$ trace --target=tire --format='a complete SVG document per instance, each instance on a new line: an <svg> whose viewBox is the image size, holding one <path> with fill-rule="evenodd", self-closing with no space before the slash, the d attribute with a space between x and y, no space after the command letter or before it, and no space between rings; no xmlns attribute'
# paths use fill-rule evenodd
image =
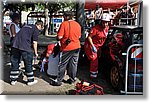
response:
<svg viewBox="0 0 150 102"><path fill-rule="evenodd" d="M113 65L110 70L110 82L112 86L115 90L120 90L120 81L121 77L120 79L120 73L119 69L117 65Z"/></svg>

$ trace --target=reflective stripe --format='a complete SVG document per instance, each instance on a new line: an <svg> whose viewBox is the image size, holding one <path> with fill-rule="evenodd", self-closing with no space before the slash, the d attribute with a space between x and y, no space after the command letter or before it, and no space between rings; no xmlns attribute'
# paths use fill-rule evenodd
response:
<svg viewBox="0 0 150 102"><path fill-rule="evenodd" d="M31 73L25 73L28 75L33 75L33 72L29 72Z"/></svg>
<svg viewBox="0 0 150 102"><path fill-rule="evenodd" d="M58 67L61 63L62 57L62 52L60 52L59 59L60 57Z"/></svg>
<svg viewBox="0 0 150 102"><path fill-rule="evenodd" d="M19 74L20 71L11 71L10 74Z"/></svg>
<svg viewBox="0 0 150 102"><path fill-rule="evenodd" d="M34 79L34 76L26 78L29 80L31 79Z"/></svg>
<svg viewBox="0 0 150 102"><path fill-rule="evenodd" d="M132 58L138 58L136 57L140 54L142 54L143 48L135 48L137 49L134 48L132 49L136 49L132 52L131 57ZM143 57L141 56L140 56L141 58Z"/></svg>
<svg viewBox="0 0 150 102"><path fill-rule="evenodd" d="M90 77L97 77L98 71L94 72L90 71Z"/></svg>
<svg viewBox="0 0 150 102"><path fill-rule="evenodd" d="M98 72L99 71L94 72L90 71L91 74L97 74Z"/></svg>
<svg viewBox="0 0 150 102"><path fill-rule="evenodd" d="M14 76L10 75L10 78L18 78L18 75Z"/></svg>
<svg viewBox="0 0 150 102"><path fill-rule="evenodd" d="M91 74L90 77L95 77L96 79L97 75L96 73L96 75Z"/></svg>

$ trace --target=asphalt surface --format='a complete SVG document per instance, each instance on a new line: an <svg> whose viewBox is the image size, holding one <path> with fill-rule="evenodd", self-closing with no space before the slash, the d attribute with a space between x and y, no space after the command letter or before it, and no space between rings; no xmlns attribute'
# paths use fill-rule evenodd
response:
<svg viewBox="0 0 150 102"><path fill-rule="evenodd" d="M38 80L38 83L32 86L30 86L26 85L26 81L27 79L25 75L24 75L18 79L18 81L15 86L10 85L9 79L10 65L10 57L9 52L6 51L8 50L3 50L5 51L1 54L3 55L2 63L3 68L1 68L2 74L3 74L1 80L0 79L0 84L2 87L2 93L0 94L24 94L28 95L32 94L49 95L70 95L72 91L76 89L75 84L76 86L76 83L81 81L82 80L86 80L87 82L94 83L103 87L105 95L118 95L118 92L115 92L113 89L106 80L104 76L100 75L98 75L98 79L97 81L93 81L89 79L89 62L84 60L79 60L77 76L77 81L73 84L69 85L71 84L64 83L60 86L54 86L50 85L50 79L46 72L40 72L40 68L35 65L33 65L34 75L35 75L35 79ZM42 47L50 43L56 43L55 37L54 35L47 37L41 35L39 38L39 42L37 43L42 46L41 51L38 52L41 53L44 49L46 47ZM9 36L4 36L4 38L5 44L9 44L9 38L6 38ZM24 71L24 66L23 61L20 66L20 70ZM68 78L67 74L64 79L67 80ZM37 64L39 60L37 60L36 63ZM40 47L39 48L40 50Z"/></svg>

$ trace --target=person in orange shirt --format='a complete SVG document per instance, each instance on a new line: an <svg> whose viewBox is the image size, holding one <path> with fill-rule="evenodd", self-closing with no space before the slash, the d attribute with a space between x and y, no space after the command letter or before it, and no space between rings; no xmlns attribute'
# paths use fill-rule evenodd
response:
<svg viewBox="0 0 150 102"><path fill-rule="evenodd" d="M86 38L84 46L85 52L87 56L90 61L90 77L91 79L95 79L97 78L98 70L98 58L100 57L101 53L101 49L105 41L108 34L109 24L110 18L109 14L105 13L102 16L101 23L103 24L100 24L102 25L98 24L93 27L92 28L87 38Z"/></svg>
<svg viewBox="0 0 150 102"><path fill-rule="evenodd" d="M80 46L81 48L79 39L81 36L81 26L77 22L72 19L73 17L73 16L72 12L67 11L65 12L64 13L64 22L62 22L62 23L57 34L57 38L60 42L61 47L60 48L62 52L61 61L61 62L58 69L58 76L56 80L51 83L52 85L56 86L60 86L62 83L63 78L65 74L66 66L67 68L67 73L69 77L69 78L66 82L70 84L73 84L71 83L75 82L76 78L77 68L78 61L80 49Z"/></svg>

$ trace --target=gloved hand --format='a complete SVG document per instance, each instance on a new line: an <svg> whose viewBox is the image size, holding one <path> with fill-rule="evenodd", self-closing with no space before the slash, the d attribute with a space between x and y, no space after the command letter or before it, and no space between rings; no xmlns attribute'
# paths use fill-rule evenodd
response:
<svg viewBox="0 0 150 102"><path fill-rule="evenodd" d="M97 50L95 46L93 44L92 48L92 50L95 54L97 51Z"/></svg>
<svg viewBox="0 0 150 102"><path fill-rule="evenodd" d="M38 56L38 54L34 54L36 55L33 57L37 58Z"/></svg>

